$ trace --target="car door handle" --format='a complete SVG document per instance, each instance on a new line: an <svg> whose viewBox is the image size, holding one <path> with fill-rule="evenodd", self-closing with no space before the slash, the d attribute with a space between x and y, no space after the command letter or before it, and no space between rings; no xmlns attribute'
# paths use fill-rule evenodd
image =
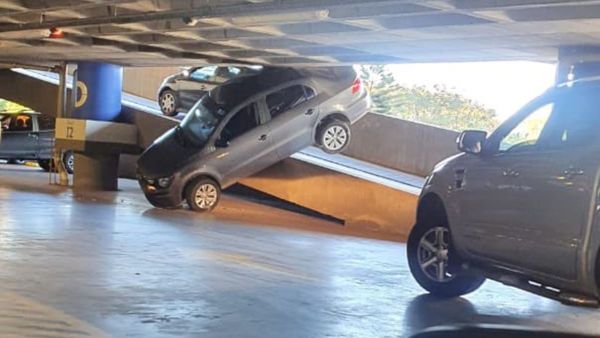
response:
<svg viewBox="0 0 600 338"><path fill-rule="evenodd" d="M518 177L520 175L518 171L511 169L503 169L502 174L505 177Z"/></svg>
<svg viewBox="0 0 600 338"><path fill-rule="evenodd" d="M312 108L308 109L305 113L305 115L312 115L314 113L314 109Z"/></svg>
<svg viewBox="0 0 600 338"><path fill-rule="evenodd" d="M30 133L29 132L28 137L35 138L37 139L39 136L37 133Z"/></svg>
<svg viewBox="0 0 600 338"><path fill-rule="evenodd" d="M568 178L572 178L576 176L580 176L584 175L584 170L579 168L568 168L563 171L563 175Z"/></svg>
<svg viewBox="0 0 600 338"><path fill-rule="evenodd" d="M260 136L258 140L262 142L267 140L267 136L268 135L264 134Z"/></svg>

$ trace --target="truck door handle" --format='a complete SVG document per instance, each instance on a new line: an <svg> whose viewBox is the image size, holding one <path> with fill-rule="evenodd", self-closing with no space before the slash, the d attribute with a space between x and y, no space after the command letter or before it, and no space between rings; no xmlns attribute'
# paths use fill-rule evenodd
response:
<svg viewBox="0 0 600 338"><path fill-rule="evenodd" d="M567 178L572 178L576 176L581 176L584 174L584 170L579 168L568 168L563 171L563 175Z"/></svg>
<svg viewBox="0 0 600 338"><path fill-rule="evenodd" d="M314 109L312 108L311 108L307 110L305 114L306 115L312 115L314 113Z"/></svg>
<svg viewBox="0 0 600 338"><path fill-rule="evenodd" d="M512 169L503 169L502 174L505 177L517 177L521 174L517 171Z"/></svg>
<svg viewBox="0 0 600 338"><path fill-rule="evenodd" d="M267 140L267 136L268 135L264 134L260 136L258 140L262 142Z"/></svg>
<svg viewBox="0 0 600 338"><path fill-rule="evenodd" d="M35 138L37 139L39 136L37 133L30 133L29 132L28 137Z"/></svg>

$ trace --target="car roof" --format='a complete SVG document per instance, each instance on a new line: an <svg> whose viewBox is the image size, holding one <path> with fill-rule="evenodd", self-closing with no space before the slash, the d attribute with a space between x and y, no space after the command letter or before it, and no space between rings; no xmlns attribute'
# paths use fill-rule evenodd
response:
<svg viewBox="0 0 600 338"><path fill-rule="evenodd" d="M357 75L353 67L335 67L304 69L299 69L276 67L265 67L260 73L239 76L213 89L209 94L212 99L220 106L228 110L238 105L256 95L285 83L305 78L309 78L315 82L327 82L334 83L339 82L343 86L350 85Z"/></svg>
<svg viewBox="0 0 600 338"><path fill-rule="evenodd" d="M227 110L232 108L245 101L251 97L271 88L286 82L292 81L301 78L301 74L296 70L289 68L265 68L259 73L237 77L210 91L209 95L217 104Z"/></svg>

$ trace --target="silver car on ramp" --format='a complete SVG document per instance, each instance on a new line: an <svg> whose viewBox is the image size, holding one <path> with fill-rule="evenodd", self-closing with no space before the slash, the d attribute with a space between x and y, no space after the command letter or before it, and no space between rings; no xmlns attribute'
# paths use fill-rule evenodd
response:
<svg viewBox="0 0 600 338"><path fill-rule="evenodd" d="M148 200L155 206L165 208L177 208L185 200L193 211L208 211L213 209L219 201L221 190L311 145L315 144L328 153L342 152L350 142L352 125L369 111L371 103L370 97L352 66L306 70L283 68L265 68L260 73L236 78L212 90L192 107L180 125L161 136L143 153L138 162L138 180Z"/></svg>
<svg viewBox="0 0 600 338"><path fill-rule="evenodd" d="M600 79L582 79L550 89L524 107L489 136L484 131L465 131L457 139L462 153L439 163L428 177L419 202L416 225L411 232L407 246L409 263L412 274L422 287L440 297L454 297L474 291L488 278L567 303L597 306L600 298L600 132Z"/></svg>

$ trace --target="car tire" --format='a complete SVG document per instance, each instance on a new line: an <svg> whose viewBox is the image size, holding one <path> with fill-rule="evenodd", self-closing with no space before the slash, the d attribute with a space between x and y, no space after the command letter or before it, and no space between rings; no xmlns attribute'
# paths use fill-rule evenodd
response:
<svg viewBox="0 0 600 338"><path fill-rule="evenodd" d="M68 174L73 174L74 170L74 153L70 150L64 152L62 161ZM57 170L53 159L46 159L42 160L37 160L38 164L44 171L48 172L53 171L51 172L56 172Z"/></svg>
<svg viewBox="0 0 600 338"><path fill-rule="evenodd" d="M70 151L65 151L63 155L63 163L66 170L68 174L73 174L74 170L74 155L73 151L68 150Z"/></svg>
<svg viewBox="0 0 600 338"><path fill-rule="evenodd" d="M176 111L179 107L179 101L175 92L169 89L165 89L160 93L158 103L161 110L164 115L169 116L176 116L178 112Z"/></svg>
<svg viewBox="0 0 600 338"><path fill-rule="evenodd" d="M192 182L186 192L186 200L191 210L198 212L208 212L214 209L217 205L220 199L221 191L219 184L213 180L208 178L201 178Z"/></svg>
<svg viewBox="0 0 600 338"><path fill-rule="evenodd" d="M442 298L458 297L476 291L484 282L486 278L464 267L463 262L453 248L449 227L443 222L438 223L418 224L414 226L409 236L407 247L407 254L409 266L411 273L419 285L433 295Z"/></svg>
<svg viewBox="0 0 600 338"><path fill-rule="evenodd" d="M329 154L334 154L341 153L349 144L351 136L351 132L349 124L347 122L337 119L333 119L323 123L319 130L317 138L317 142L323 151Z"/></svg>
<svg viewBox="0 0 600 338"><path fill-rule="evenodd" d="M46 172L50 172L50 170L52 170L53 165L53 161L49 159L44 159L46 160L39 160L37 161L39 166Z"/></svg>

